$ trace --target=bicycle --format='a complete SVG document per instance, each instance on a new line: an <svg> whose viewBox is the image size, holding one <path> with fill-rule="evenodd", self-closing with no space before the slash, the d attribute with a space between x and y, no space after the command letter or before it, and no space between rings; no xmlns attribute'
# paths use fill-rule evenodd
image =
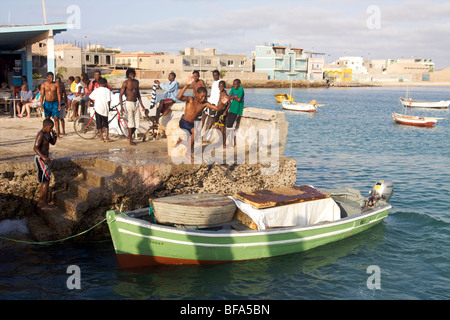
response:
<svg viewBox="0 0 450 320"><path fill-rule="evenodd" d="M81 137L85 139L93 139L98 136L98 130L96 124L95 115L95 111L92 116L86 115L79 116L74 122L74 131ZM116 117L119 124L119 130L121 134L127 136L128 134L128 129L127 120L125 116L121 115L118 109L118 105L110 107L109 111L116 111L113 117L108 120L109 125Z"/></svg>

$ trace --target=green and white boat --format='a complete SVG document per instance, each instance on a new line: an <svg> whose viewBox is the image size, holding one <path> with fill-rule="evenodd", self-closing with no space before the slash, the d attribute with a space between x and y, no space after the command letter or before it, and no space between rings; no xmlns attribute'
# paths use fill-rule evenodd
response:
<svg viewBox="0 0 450 320"><path fill-rule="evenodd" d="M371 191L369 197L363 197L359 191L352 188L323 192L308 186L302 186L237 194L229 198L236 202L236 214L228 221L213 225L183 225L158 221L154 218L158 216L151 203L148 208L121 213L111 210L107 212L107 220L120 269L168 264L206 264L266 258L300 252L343 239L367 230L383 220L388 214L391 206L388 202L394 192L391 181L379 180ZM196 207L186 204L188 213L193 213ZM285 196L279 192L285 192Z"/></svg>

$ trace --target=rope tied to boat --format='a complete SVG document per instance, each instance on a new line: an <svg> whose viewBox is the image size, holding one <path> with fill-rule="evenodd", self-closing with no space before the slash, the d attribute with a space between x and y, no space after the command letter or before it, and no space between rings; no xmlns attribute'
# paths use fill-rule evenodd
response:
<svg viewBox="0 0 450 320"><path fill-rule="evenodd" d="M82 235L90 231L95 228L99 225L107 220L106 218L105 218L93 226L86 230L74 235L61 239L57 240L45 241L38 242L36 241L28 241L16 239L9 238L0 236L0 239L14 242L31 244L40 245L48 245L56 243L65 241Z"/></svg>
<svg viewBox="0 0 450 320"><path fill-rule="evenodd" d="M151 217L153 223L156 223L157 222L155 217L154 214L154 210L152 204L152 200L153 199L149 198L149 214Z"/></svg>

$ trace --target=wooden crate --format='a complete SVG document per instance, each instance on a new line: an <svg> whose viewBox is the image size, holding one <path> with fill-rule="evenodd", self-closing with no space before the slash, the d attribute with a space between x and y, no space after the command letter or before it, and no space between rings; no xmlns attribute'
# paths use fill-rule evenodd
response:
<svg viewBox="0 0 450 320"><path fill-rule="evenodd" d="M327 198L330 196L310 186L304 185L300 186L295 186L264 190L260 190L249 192L244 192L236 193L234 197L243 202L248 204L257 209L267 208L289 204L302 202Z"/></svg>

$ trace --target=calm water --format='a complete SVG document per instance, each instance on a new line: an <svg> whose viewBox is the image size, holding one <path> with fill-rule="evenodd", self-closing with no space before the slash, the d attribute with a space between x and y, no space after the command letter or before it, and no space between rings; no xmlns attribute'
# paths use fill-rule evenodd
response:
<svg viewBox="0 0 450 320"><path fill-rule="evenodd" d="M250 299L254 300L273 299L287 300L302 299L450 299L450 241L450 120L440 120L435 128L416 128L394 124L390 113L402 111L398 99L406 93L404 88L334 88L330 89L294 89L295 101L308 102L314 99L325 105L315 115L285 111L286 117L290 124L285 156L297 159L297 183L313 185L318 188L336 188L349 184L367 194L378 179L391 179L394 183L391 214L380 224L368 231L351 238L302 253L270 259L209 266L191 266L161 267L137 271L122 271L118 269L112 245L109 241L80 243L63 243L51 246L39 246L0 241L0 299ZM275 110L282 110L273 97L275 93L288 93L289 89L246 89L246 106ZM415 87L410 89L410 96L416 99L450 99L450 89ZM69 265L78 265L81 271L81 290L69 290L65 284L69 276L66 272ZM381 289L371 290L365 285L368 278L367 267L375 264L380 268ZM20 223L8 221L0 225L0 234L12 230L19 234L24 231ZM450 118L448 110L417 110L415 114Z"/></svg>

